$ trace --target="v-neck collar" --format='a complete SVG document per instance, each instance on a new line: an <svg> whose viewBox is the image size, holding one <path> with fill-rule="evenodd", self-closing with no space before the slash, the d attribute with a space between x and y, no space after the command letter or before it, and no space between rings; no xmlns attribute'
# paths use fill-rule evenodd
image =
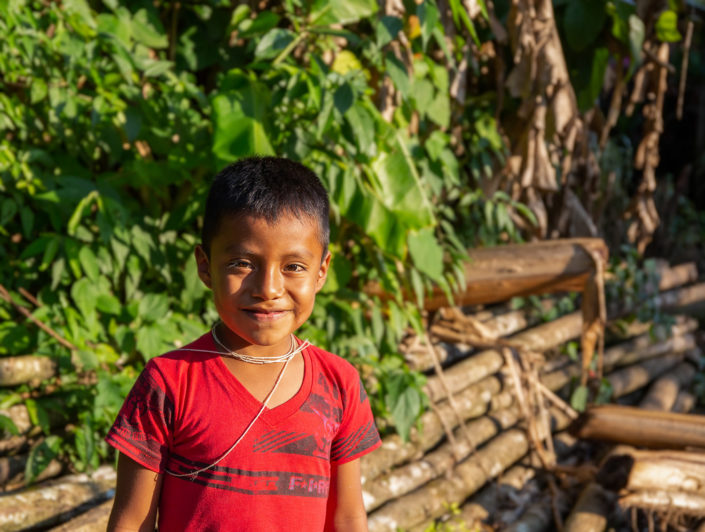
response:
<svg viewBox="0 0 705 532"><path fill-rule="evenodd" d="M301 353L304 364L304 373L301 385L296 393L289 399L283 403L272 408L266 407L262 413L259 419L271 425L275 425L298 411L310 394L312 383L312 359L307 346ZM251 411L253 416L262 408L262 402L255 398L230 370L223 360L221 355L213 357L213 366L216 373L232 394L246 408ZM218 349L212 338L208 339L216 350ZM296 337L296 342L300 345L301 341Z"/></svg>

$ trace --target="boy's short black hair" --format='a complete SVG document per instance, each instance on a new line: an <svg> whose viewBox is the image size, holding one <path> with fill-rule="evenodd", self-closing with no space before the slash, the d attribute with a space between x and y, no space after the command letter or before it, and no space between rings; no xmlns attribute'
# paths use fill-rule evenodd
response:
<svg viewBox="0 0 705 532"><path fill-rule="evenodd" d="M330 231L329 226L329 203L328 194L315 173L300 163L285 158L257 156L242 159L228 166L215 176L210 188L206 202L202 232L202 246L209 256L211 242L218 230L222 219L226 216L249 215L265 218L269 222L276 222L280 215L284 213L311 217L318 222L320 227L319 234L324 256L328 248Z"/></svg>

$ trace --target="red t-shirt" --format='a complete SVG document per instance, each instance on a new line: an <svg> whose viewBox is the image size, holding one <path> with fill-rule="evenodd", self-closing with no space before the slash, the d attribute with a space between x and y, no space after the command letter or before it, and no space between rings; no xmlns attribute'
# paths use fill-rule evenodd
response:
<svg viewBox="0 0 705 532"><path fill-rule="evenodd" d="M165 531L266 530L324 530L331 463L341 464L358 458L381 445L366 395L355 367L339 357L313 346L303 349L304 375L301 388L290 400L274 408L265 410L236 448L215 466L192 477L175 477L166 472L188 473L212 463L228 450L259 411L261 405L230 372L219 355L195 350L218 351L210 335L206 334L182 350L171 352L151 360L135 383L106 439L108 443L143 466L164 474L159 507L158 528Z"/></svg>

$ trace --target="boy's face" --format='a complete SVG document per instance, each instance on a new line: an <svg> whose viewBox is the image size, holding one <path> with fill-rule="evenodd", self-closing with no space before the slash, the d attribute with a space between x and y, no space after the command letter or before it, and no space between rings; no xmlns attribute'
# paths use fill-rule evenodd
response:
<svg viewBox="0 0 705 532"><path fill-rule="evenodd" d="M269 223L266 219L247 215L223 217L218 231L210 243L210 259L200 245L195 251L200 279L212 290L216 308L225 326L225 338L221 338L231 350L253 355L277 355L286 352L290 346L290 334L301 326L311 314L316 294L324 285L330 260L330 253L324 251L320 242L318 222L313 217L284 214L274 223Z"/></svg>

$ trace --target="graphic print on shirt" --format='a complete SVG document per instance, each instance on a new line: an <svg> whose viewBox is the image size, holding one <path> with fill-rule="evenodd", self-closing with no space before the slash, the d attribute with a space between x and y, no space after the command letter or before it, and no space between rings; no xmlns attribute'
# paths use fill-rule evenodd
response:
<svg viewBox="0 0 705 532"><path fill-rule="evenodd" d="M313 434L307 433L284 431L271 431L266 433L253 444L253 452L270 453L283 453L307 456L328 460L330 456L331 444L340 426L342 419L342 409L339 405L340 391L321 373L318 378L316 392L321 392L326 395L312 392L299 411L317 416L312 419L311 427L317 427Z"/></svg>
<svg viewBox="0 0 705 532"><path fill-rule="evenodd" d="M197 473L194 477L188 476L184 480L209 487L251 495L282 495L327 498L329 489L330 479L326 476L296 472L274 471L252 471L243 469L215 466L207 470ZM204 463L187 459L172 452L170 464L177 472L187 473L209 465Z"/></svg>
<svg viewBox="0 0 705 532"><path fill-rule="evenodd" d="M126 399L121 414L116 420L114 430L134 447L140 455L150 461L160 461L162 454L162 444L144 431L145 426L149 425L156 431L161 431L166 427L171 427L174 413L174 405L163 390L159 387L150 374L143 372L138 378Z"/></svg>

